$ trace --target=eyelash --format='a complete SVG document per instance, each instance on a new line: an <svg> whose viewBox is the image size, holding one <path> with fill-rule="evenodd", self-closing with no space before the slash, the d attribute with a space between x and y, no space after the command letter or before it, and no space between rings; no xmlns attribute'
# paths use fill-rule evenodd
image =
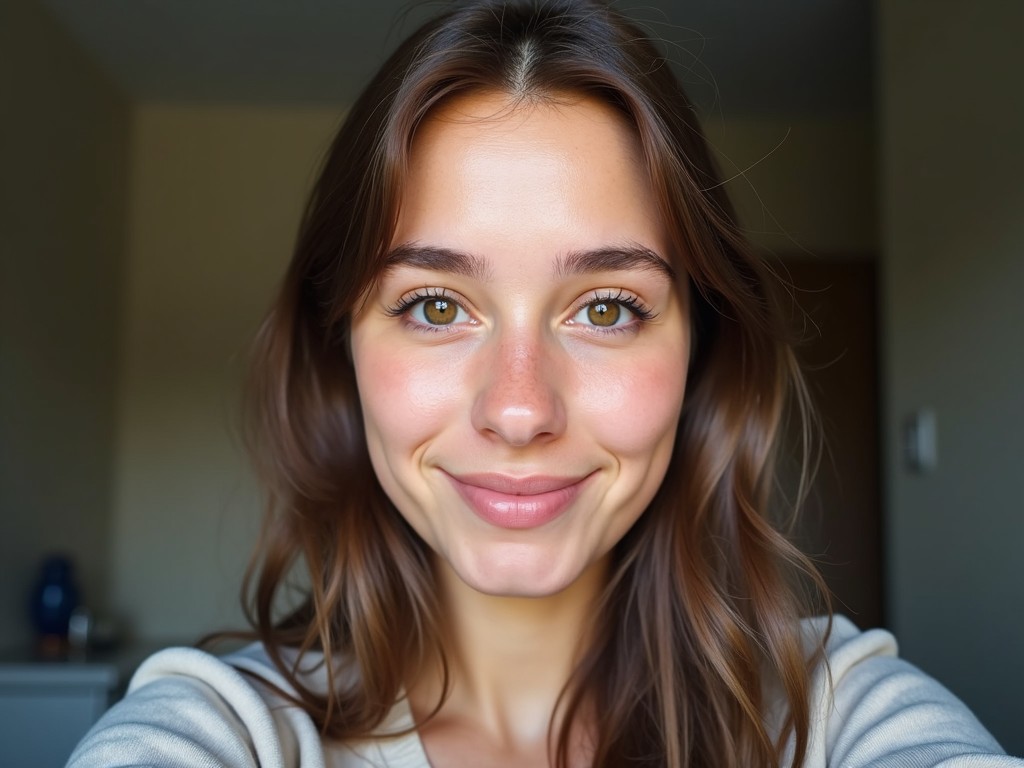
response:
<svg viewBox="0 0 1024 768"><path fill-rule="evenodd" d="M606 290L596 291L576 305L573 311L573 316L589 306L600 303L616 303L625 308L632 314L637 322L628 323L624 325L601 328L597 326L584 325L589 331L604 334L613 334L638 330L637 327L656 318L657 314L641 301L639 297L622 289L616 291Z"/></svg>
<svg viewBox="0 0 1024 768"><path fill-rule="evenodd" d="M413 321L408 316L408 311L420 302L431 299L444 299L457 305L465 311L465 302L452 294L446 289L440 288L425 288L418 291L401 296L396 303L385 308L386 314L390 317L403 317L408 324L418 330L427 332L436 333L452 332L452 325L432 325Z"/></svg>
<svg viewBox="0 0 1024 768"><path fill-rule="evenodd" d="M635 330L635 326L654 320L657 315L635 295L620 289L616 291L596 291L575 305L572 316L591 305L603 302L616 303L625 308L634 316L637 322L604 328L596 326L582 325L592 332L604 334L614 334ZM393 317L407 316L408 311L422 301L433 299L443 299L453 302L465 311L465 302L454 296L445 288L425 288L418 291L404 295L396 302L385 309L388 316ZM418 330L429 332L450 332L454 329L449 325L432 325L406 319Z"/></svg>

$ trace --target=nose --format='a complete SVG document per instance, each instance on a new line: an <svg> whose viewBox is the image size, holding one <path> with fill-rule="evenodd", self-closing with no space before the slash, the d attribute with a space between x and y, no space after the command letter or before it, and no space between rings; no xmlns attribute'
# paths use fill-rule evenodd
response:
<svg viewBox="0 0 1024 768"><path fill-rule="evenodd" d="M554 357L546 348L542 340L520 339L496 340L496 353L481 362L487 367L482 373L471 416L473 425L479 432L514 446L524 446L538 440L551 440L563 433L566 425L565 407L560 391L560 377Z"/></svg>

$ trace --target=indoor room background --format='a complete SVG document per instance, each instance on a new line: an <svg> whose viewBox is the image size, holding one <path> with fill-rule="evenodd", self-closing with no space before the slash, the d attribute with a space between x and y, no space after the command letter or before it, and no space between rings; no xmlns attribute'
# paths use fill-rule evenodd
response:
<svg viewBox="0 0 1024 768"><path fill-rule="evenodd" d="M43 556L58 551L72 556L86 604L128 641L190 643L206 632L243 625L237 591L263 512L242 448L238 412L246 350L290 254L305 195L347 101L401 35L389 29L402 3L325 3L149 3L0 0L0 649L32 644L26 602ZM821 560L842 611L863 627L882 624L896 632L903 655L940 679L967 702L1011 753L1023 754L1024 608L1024 90L1017 81L1024 68L1024 4L999 0L774 0L765 3L703 0L686 22L686 3L633 3L661 35L684 45L669 48L701 111L746 230L794 284L812 386L820 401L828 444L801 538ZM935 467L914 470L907 461L907 426L933 417L938 447ZM332 71L325 35L352 49Z"/></svg>

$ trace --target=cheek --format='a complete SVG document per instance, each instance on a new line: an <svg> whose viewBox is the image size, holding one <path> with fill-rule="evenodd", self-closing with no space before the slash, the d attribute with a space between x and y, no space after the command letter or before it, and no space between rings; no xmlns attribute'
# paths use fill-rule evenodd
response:
<svg viewBox="0 0 1024 768"><path fill-rule="evenodd" d="M425 360L391 351L385 353L375 352L371 346L360 348L353 356L361 404L368 434L383 443L384 448L419 444L446 422L453 406L458 402L460 394L456 385L460 378L451 365L439 365L429 359Z"/></svg>
<svg viewBox="0 0 1024 768"><path fill-rule="evenodd" d="M581 378L578 406L589 422L589 430L600 443L620 456L647 456L660 447L673 442L682 406L686 377L685 357L666 353L633 361L628 365L602 366L588 366Z"/></svg>

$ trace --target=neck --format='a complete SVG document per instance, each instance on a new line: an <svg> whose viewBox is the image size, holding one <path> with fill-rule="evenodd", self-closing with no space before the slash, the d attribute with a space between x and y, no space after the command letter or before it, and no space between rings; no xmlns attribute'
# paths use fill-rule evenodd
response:
<svg viewBox="0 0 1024 768"><path fill-rule="evenodd" d="M590 631L595 603L607 579L607 561L603 560L591 566L570 587L556 594L539 598L501 597L483 594L466 585L444 562L437 567L446 635L443 639L448 657L450 676L450 695L436 718L420 731L426 737L432 728L471 727L513 752L546 747L556 704L577 662ZM443 682L439 663L420 674L408 693L418 720L433 710L439 699Z"/></svg>

